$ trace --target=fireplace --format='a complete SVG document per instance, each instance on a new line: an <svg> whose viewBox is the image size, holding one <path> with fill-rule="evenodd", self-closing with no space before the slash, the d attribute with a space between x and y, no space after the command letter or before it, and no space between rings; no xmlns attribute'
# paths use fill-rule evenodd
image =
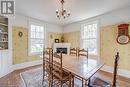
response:
<svg viewBox="0 0 130 87"><path fill-rule="evenodd" d="M62 51L62 53L67 54L67 48L58 48L57 47L56 52L59 53Z"/></svg>
<svg viewBox="0 0 130 87"><path fill-rule="evenodd" d="M54 52L58 52L58 54L61 50L62 51L66 54L69 55L70 51L70 45L72 44L68 43L54 43L53 48Z"/></svg>

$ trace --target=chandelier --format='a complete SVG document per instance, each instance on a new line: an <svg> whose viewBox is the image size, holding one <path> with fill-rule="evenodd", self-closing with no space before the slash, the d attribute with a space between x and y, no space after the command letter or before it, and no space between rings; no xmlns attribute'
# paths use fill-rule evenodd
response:
<svg viewBox="0 0 130 87"><path fill-rule="evenodd" d="M60 10L56 10L57 19L58 17L60 20L61 17L65 19L66 18L70 16L70 12L68 12L64 9L64 5L65 1L63 0L59 1L61 2L61 10L59 11Z"/></svg>

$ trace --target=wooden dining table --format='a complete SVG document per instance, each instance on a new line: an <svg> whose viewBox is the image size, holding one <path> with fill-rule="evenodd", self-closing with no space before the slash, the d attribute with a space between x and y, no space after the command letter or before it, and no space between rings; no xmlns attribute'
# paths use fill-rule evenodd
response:
<svg viewBox="0 0 130 87"><path fill-rule="evenodd" d="M86 59L88 58L82 57L75 57L77 56L63 54L62 59L62 65L63 69L64 69L70 72L74 75L82 80L82 87L83 87L84 81L88 81L88 87L90 86L90 80L93 75L104 66L104 63L99 63L96 59L90 58ZM54 57L53 59L58 62L58 59ZM45 57L49 57L49 55L45 55Z"/></svg>

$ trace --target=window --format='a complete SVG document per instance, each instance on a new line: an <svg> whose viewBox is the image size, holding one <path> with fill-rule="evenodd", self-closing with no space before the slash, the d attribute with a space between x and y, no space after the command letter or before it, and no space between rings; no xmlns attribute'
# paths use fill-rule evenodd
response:
<svg viewBox="0 0 130 87"><path fill-rule="evenodd" d="M30 26L30 30L29 39L30 37L29 42L30 43L29 46L30 52L28 53L33 54L38 54L42 52L45 44L45 31L44 26L36 24L31 23Z"/></svg>
<svg viewBox="0 0 130 87"><path fill-rule="evenodd" d="M98 55L97 54L97 33L98 23L97 22L93 22L91 23L83 24L82 27L81 32L81 36L82 48L86 49L87 50L88 49L90 54Z"/></svg>

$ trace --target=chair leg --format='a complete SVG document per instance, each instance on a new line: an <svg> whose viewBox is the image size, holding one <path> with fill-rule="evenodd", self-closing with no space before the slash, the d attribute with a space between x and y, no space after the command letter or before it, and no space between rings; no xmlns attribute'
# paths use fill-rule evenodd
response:
<svg viewBox="0 0 130 87"><path fill-rule="evenodd" d="M62 87L63 83L61 80L60 85L60 87Z"/></svg>
<svg viewBox="0 0 130 87"><path fill-rule="evenodd" d="M45 79L43 75L42 84L43 86L44 80Z"/></svg>
<svg viewBox="0 0 130 87"><path fill-rule="evenodd" d="M88 81L85 81L85 85L88 86Z"/></svg>
<svg viewBox="0 0 130 87"><path fill-rule="evenodd" d="M53 82L51 74L48 75L49 87L52 87L53 86Z"/></svg>
<svg viewBox="0 0 130 87"><path fill-rule="evenodd" d="M72 87L74 87L74 76L72 79Z"/></svg>
<svg viewBox="0 0 130 87"><path fill-rule="evenodd" d="M82 78L82 87L84 87L84 80Z"/></svg>
<svg viewBox="0 0 130 87"><path fill-rule="evenodd" d="M45 80L45 63L43 59L43 75L42 84L42 86Z"/></svg>
<svg viewBox="0 0 130 87"><path fill-rule="evenodd" d="M69 75L69 82L68 87L71 87L71 75Z"/></svg>
<svg viewBox="0 0 130 87"><path fill-rule="evenodd" d="M45 71L43 71L43 75L42 84L42 86L45 80Z"/></svg>
<svg viewBox="0 0 130 87"><path fill-rule="evenodd" d="M49 79L49 87L51 87L51 81Z"/></svg>
<svg viewBox="0 0 130 87"><path fill-rule="evenodd" d="M91 80L89 78L88 83L88 87L90 87L90 82Z"/></svg>

